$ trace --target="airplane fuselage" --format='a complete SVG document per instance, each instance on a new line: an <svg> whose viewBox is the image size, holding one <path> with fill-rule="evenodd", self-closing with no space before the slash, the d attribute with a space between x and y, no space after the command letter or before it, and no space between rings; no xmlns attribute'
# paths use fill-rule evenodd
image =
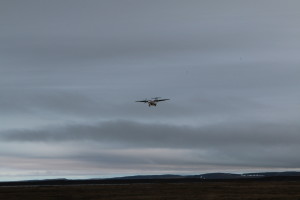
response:
<svg viewBox="0 0 300 200"><path fill-rule="evenodd" d="M156 106L157 104L157 102L153 101L148 101L149 108L151 106Z"/></svg>

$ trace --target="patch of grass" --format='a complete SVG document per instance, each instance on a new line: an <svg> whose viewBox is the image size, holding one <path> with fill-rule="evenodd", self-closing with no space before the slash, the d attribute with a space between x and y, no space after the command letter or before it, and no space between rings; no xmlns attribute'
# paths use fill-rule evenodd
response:
<svg viewBox="0 0 300 200"><path fill-rule="evenodd" d="M189 200L193 199L216 200L256 200L260 199L267 200L300 200L300 182L285 181L271 182L248 181L250 182L210 182L188 183L163 183L141 184L115 185L93 185L59 186L41 186L29 187L25 186L11 187L0 187L0 199L11 200L47 200L72 199L77 200L81 199L98 200L165 200L169 199L176 200Z"/></svg>

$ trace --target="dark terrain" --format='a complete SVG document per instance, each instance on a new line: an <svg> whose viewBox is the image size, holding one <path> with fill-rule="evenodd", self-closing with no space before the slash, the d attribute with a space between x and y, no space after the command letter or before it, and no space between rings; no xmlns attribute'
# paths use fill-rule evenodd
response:
<svg viewBox="0 0 300 200"><path fill-rule="evenodd" d="M23 199L21 200L62 199L115 200L157 200L155 199L164 200L168 199L177 200L191 200L195 199L210 200L257 200L261 199L266 200L300 200L300 176L295 176L287 174L277 174L263 175L253 174L250 176L239 176L234 174L232 179L231 174L215 173L206 175L214 178L199 178L199 176L181 176L173 175L151 176L137 176L109 179L75 180L68 180L64 179L37 181L0 182L0 199L11 200ZM224 177L218 179L217 177Z"/></svg>

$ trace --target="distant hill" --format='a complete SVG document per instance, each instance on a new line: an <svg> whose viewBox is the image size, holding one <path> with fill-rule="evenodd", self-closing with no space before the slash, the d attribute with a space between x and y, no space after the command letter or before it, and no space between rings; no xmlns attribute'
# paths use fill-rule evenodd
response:
<svg viewBox="0 0 300 200"><path fill-rule="evenodd" d="M247 173L243 174L223 173L209 173L198 175L184 175L186 176L180 175L167 174L165 175L143 175L129 176L113 178L114 179L125 179L129 180L136 179L134 180L141 179L204 179L208 180L227 179L247 179L270 177L283 177L281 176L288 177L300 177L300 172L263 172L259 173Z"/></svg>
<svg viewBox="0 0 300 200"><path fill-rule="evenodd" d="M179 175L168 174L162 175L142 175L121 177L102 179L71 180L65 179L64 178L60 179L34 180L23 181L3 182L0 181L0 186L23 186L28 185L32 186L49 185L80 185L103 184L123 184L146 183L176 183L195 182L218 181L300 181L300 172L263 172L259 173L247 173L243 174L223 173L209 173L198 175L185 175L187 176Z"/></svg>
<svg viewBox="0 0 300 200"><path fill-rule="evenodd" d="M240 174L224 173L207 173L205 174L193 176L189 176L191 177L203 179L237 179L242 178L244 177Z"/></svg>
<svg viewBox="0 0 300 200"><path fill-rule="evenodd" d="M284 176L300 176L300 172L262 172L260 173L249 173L243 174L243 176L254 177L269 177Z"/></svg>

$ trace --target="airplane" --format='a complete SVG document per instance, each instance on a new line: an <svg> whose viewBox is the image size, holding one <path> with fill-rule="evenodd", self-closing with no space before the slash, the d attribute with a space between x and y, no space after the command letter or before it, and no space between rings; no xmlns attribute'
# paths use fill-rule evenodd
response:
<svg viewBox="0 0 300 200"><path fill-rule="evenodd" d="M153 98L149 99L151 100L147 99L139 101L135 101L138 102L148 103L149 108L151 106L156 106L158 102L162 101L171 100L169 99L161 99L161 97L155 97Z"/></svg>

